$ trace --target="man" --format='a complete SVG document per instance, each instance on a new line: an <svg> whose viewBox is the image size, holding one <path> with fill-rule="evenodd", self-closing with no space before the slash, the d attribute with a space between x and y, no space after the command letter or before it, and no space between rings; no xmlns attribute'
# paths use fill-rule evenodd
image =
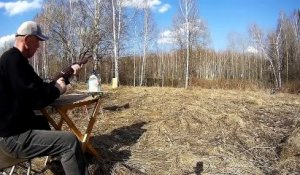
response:
<svg viewBox="0 0 300 175"><path fill-rule="evenodd" d="M81 145L76 136L69 132L61 131L51 131L47 121L41 116L35 116L33 111L45 107L51 103L66 91L66 85L63 78L58 79L56 82L46 83L35 73L28 61L35 53L39 46L39 42L49 39L42 34L40 26L36 22L28 21L21 24L17 31L15 41L15 46L4 53L0 59L0 149L17 158L24 158L28 159L41 156L59 156L65 172L68 175L79 175L88 174L84 159L84 156L81 149ZM72 66L75 73L80 69L80 65L76 64Z"/></svg>

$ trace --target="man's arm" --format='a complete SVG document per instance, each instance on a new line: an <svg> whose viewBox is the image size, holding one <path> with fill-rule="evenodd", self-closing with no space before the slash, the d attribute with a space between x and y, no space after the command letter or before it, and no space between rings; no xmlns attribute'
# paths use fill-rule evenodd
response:
<svg viewBox="0 0 300 175"><path fill-rule="evenodd" d="M56 87L56 82L52 83L46 83L36 74L31 66L26 59L16 56L6 60L6 65L9 85L14 93L17 97L20 102L32 109L36 109L44 107L52 103L55 99L59 97L61 93L59 88Z"/></svg>

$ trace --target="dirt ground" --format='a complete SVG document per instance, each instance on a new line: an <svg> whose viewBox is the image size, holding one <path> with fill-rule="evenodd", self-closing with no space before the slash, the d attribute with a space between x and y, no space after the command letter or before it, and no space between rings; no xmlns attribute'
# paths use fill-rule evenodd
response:
<svg viewBox="0 0 300 175"><path fill-rule="evenodd" d="M96 175L108 174L119 175L137 174L146 175L188 175L192 174L199 175L234 174L242 175L277 174L300 174L300 95L279 93L272 94L264 91L255 91L219 90L193 88L189 89L150 87L121 87L117 89L111 89L107 86L103 86L106 92L103 96L103 106L111 110L102 110L93 131L92 145L101 153L101 159L97 160L91 156L87 156L90 173ZM87 124L82 114L72 111L79 121L75 121L83 130ZM129 108L121 107L128 102ZM118 108L108 108L113 106Z"/></svg>

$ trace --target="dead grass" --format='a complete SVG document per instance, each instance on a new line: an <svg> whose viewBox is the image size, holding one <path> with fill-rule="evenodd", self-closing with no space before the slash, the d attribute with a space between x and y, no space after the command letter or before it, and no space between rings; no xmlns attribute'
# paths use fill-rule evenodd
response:
<svg viewBox="0 0 300 175"><path fill-rule="evenodd" d="M299 139L295 129L299 127L300 111L300 96L281 93L271 95L267 92L261 91L249 91L202 89L194 88L186 90L181 88L137 87L121 87L115 90L111 89L107 86L103 86L108 92L103 98L103 106L130 104L130 108L117 111L110 111L104 110L94 128L93 145L98 149L102 156L101 160L96 160L92 157L88 157L90 171L94 174L113 174L117 175L130 174L141 174L158 175L170 174L174 175L203 174L289 174L300 172L299 165L299 140L288 140L292 138ZM86 122L76 122L84 128ZM292 150L295 144L297 149Z"/></svg>

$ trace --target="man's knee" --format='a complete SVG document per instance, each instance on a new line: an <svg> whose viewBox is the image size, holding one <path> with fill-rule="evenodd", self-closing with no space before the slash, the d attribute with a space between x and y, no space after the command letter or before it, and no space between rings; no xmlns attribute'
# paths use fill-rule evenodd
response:
<svg viewBox="0 0 300 175"><path fill-rule="evenodd" d="M73 133L69 132L64 132L63 139L64 140L71 145L74 144L79 145L77 144L81 144L80 143L78 139Z"/></svg>

